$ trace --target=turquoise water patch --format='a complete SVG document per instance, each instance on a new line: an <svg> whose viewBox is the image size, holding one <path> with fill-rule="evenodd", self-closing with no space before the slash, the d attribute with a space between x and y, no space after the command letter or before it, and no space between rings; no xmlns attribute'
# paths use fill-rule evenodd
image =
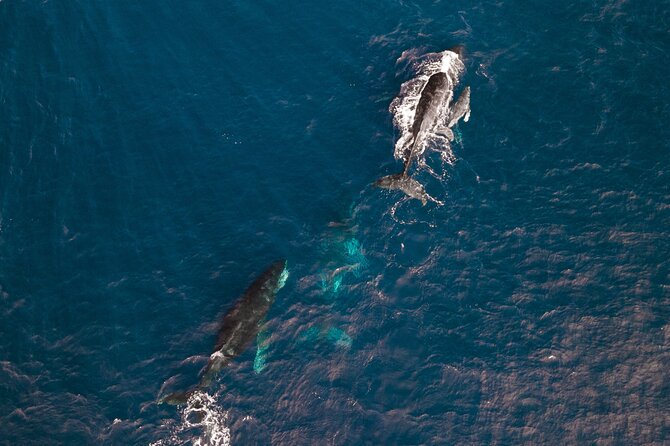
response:
<svg viewBox="0 0 670 446"><path fill-rule="evenodd" d="M254 372L259 375L266 366L267 356L266 349L258 348L256 354L253 366Z"/></svg>
<svg viewBox="0 0 670 446"><path fill-rule="evenodd" d="M341 261L342 265L329 272L323 272L320 276L320 284L321 290L325 293L338 294L341 290L345 278L347 273L351 273L354 277L360 277L361 271L369 264L362 251L360 243L354 236L343 241L336 249L336 256L341 258L335 260Z"/></svg>
<svg viewBox="0 0 670 446"><path fill-rule="evenodd" d="M356 277L360 277L360 271L368 265L368 262L362 251L361 245L357 238L352 238L344 241L344 246L348 260L348 263L353 265L351 271Z"/></svg>
<svg viewBox="0 0 670 446"><path fill-rule="evenodd" d="M270 336L268 331L264 326L259 332L257 336L256 341L257 348L253 366L254 372L258 375L266 366L266 365L270 343Z"/></svg>
<svg viewBox="0 0 670 446"><path fill-rule="evenodd" d="M315 343L322 339L337 347L350 348L354 340L342 329L334 326L321 325L319 326L313 326L306 330L299 338L301 342L306 342Z"/></svg>
<svg viewBox="0 0 670 446"><path fill-rule="evenodd" d="M343 275L337 275L332 282L332 289L333 293L338 293L342 283L343 277Z"/></svg>
<svg viewBox="0 0 670 446"><path fill-rule="evenodd" d="M458 125L456 125L453 129L454 139L456 143L461 144L462 144L462 133Z"/></svg>
<svg viewBox="0 0 670 446"><path fill-rule="evenodd" d="M339 347L343 347L347 348L351 347L352 343L352 338L343 330L339 328L335 327L331 327L327 330L326 337L327 339L334 344Z"/></svg>

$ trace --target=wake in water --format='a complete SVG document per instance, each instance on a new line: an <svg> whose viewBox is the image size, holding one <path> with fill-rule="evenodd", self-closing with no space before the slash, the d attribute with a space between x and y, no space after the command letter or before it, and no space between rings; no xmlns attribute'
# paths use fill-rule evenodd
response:
<svg viewBox="0 0 670 446"><path fill-rule="evenodd" d="M228 446L231 442L230 430L227 425L228 413L220 409L214 397L202 391L195 391L190 396L185 406L181 412L181 423L175 425L173 421L168 422L166 426L170 432L170 437L151 443L151 446L173 446L189 444L195 446Z"/></svg>
<svg viewBox="0 0 670 446"><path fill-rule="evenodd" d="M458 47L447 51L427 54L413 68L416 73L414 78L402 84L399 96L392 101L389 110L392 114L395 127L399 130L400 134L394 150L394 157L405 164L402 173L389 175L378 180L375 184L383 188L402 191L411 198L419 200L425 205L429 200L441 205L441 202L427 194L422 184L410 176L411 167L425 171L439 180L444 180L444 173L440 175L426 162L425 153L426 149L439 153L442 160L443 168L454 163L455 157L451 148L451 142L455 140L454 128L461 119L467 122L470 115L470 88L466 86L456 101L454 92L465 69L462 59L462 48Z"/></svg>

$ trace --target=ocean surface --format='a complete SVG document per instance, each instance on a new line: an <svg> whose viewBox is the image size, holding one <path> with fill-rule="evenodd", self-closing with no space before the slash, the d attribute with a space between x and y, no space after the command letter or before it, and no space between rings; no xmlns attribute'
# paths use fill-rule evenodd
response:
<svg viewBox="0 0 670 446"><path fill-rule="evenodd" d="M670 1L596 0L553 1L316 1L0 0L0 445L516 445L520 444L667 445L670 439ZM465 45L460 86L471 87L471 118L457 125L448 161L426 153L426 164L437 174L415 173L429 193L443 204L406 199L401 192L374 188L374 180L403 169L393 150L401 135L390 107L425 55ZM261 351L252 345L186 406L155 404L162 393L193 387L215 341L218 320L265 268L279 258L287 258L290 275L268 314Z"/></svg>

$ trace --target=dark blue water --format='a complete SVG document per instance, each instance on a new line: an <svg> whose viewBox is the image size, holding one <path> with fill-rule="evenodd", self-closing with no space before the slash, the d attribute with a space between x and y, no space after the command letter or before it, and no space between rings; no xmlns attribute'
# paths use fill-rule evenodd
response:
<svg viewBox="0 0 670 446"><path fill-rule="evenodd" d="M635 1L319 2L29 1L3 0L0 5L0 444L344 444L539 444L658 445L670 443L670 86L670 1ZM472 87L472 118L458 127L463 141L453 146L456 162L426 186L444 205L405 202L391 215L402 195L370 187L374 179L402 168L392 157L397 135L388 106L412 74L408 58L458 45L466 45L464 84ZM192 386L214 342L217 320L261 271L277 258L288 258L290 277L269 314L266 368L255 374L253 345L226 370L210 390L204 421L182 408L154 404L161 391ZM357 265L330 280L332 270Z"/></svg>

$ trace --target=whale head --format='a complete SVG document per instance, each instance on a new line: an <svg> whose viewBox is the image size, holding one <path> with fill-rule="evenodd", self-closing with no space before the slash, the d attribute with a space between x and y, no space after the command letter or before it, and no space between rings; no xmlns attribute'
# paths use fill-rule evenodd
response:
<svg viewBox="0 0 670 446"><path fill-rule="evenodd" d="M450 51L458 55L460 59L463 59L464 58L465 50L465 46L463 45L457 45L453 47L448 49L448 51Z"/></svg>

